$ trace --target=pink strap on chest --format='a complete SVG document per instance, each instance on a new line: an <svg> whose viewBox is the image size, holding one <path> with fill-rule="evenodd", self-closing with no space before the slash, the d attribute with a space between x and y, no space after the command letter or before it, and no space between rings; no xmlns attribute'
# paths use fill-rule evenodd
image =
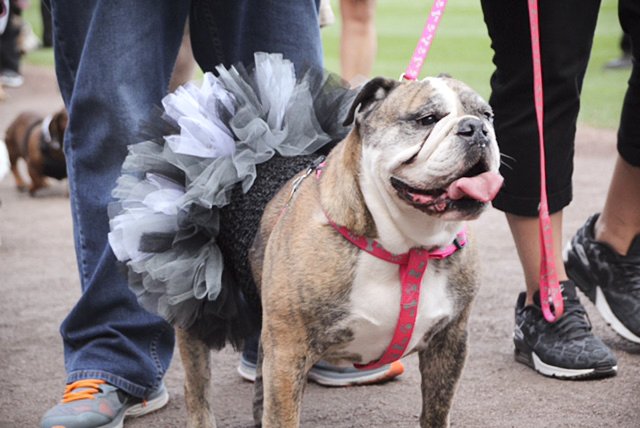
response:
<svg viewBox="0 0 640 428"><path fill-rule="evenodd" d="M442 259L451 255L463 247L466 243L466 234L464 230L458 234L453 244L430 252L422 248L412 248L408 253L394 254L384 249L380 243L375 240L353 234L343 226L339 226L329 219L330 224L349 241L364 251L380 259L399 265L399 274L401 281L401 296L399 317L392 340L380 359L364 364L353 364L358 369L374 369L398 360L403 356L410 342L415 324L420 297L421 282L428 265L429 259Z"/></svg>

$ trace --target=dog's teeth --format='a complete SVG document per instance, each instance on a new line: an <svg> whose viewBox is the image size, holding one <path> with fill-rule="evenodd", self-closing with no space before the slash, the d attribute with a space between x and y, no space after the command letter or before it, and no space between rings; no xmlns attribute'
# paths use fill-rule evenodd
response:
<svg viewBox="0 0 640 428"><path fill-rule="evenodd" d="M412 200L414 203L423 205L432 203L434 201L434 197L432 196L425 195L421 194L410 193Z"/></svg>

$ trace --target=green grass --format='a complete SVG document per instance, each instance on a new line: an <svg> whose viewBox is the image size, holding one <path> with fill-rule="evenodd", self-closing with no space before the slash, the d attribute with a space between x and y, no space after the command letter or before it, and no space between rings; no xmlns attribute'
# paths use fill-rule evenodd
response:
<svg viewBox="0 0 640 428"><path fill-rule="evenodd" d="M422 76L433 75L444 72L464 81L488 98L490 92L489 79L493 70L490 43L482 16L479 0L451 0L448 5L422 72ZM629 71L604 71L603 64L620 54L618 45L621 31L617 20L617 0L603 0L590 63L584 83L580 122L596 127L615 128L618 124L621 106ZM432 0L378 0L377 23L379 48L373 74L397 79L407 66L426 20ZM325 53L325 67L339 73L339 21L337 23L322 30ZM51 49L42 49L29 54L25 60L30 65L53 66L53 54ZM41 23L38 0L33 0L25 15L37 34L41 34ZM332 0L337 19L339 20L338 0Z"/></svg>
<svg viewBox="0 0 640 428"><path fill-rule="evenodd" d="M492 53L490 42L482 16L479 0L451 0L448 4L422 72L421 76L432 75L444 72L464 81L487 98L490 94L489 79L494 67L491 61ZM615 128L618 124L621 106L629 71L603 71L603 64L620 54L618 45L621 31L617 20L617 0L603 0L590 63L584 82L580 122L598 127ZM396 78L405 70L425 24L433 0L378 0L377 19L378 40L379 48L373 74ZM335 72L339 72L339 22L322 30L325 52L325 66ZM334 11L339 21L338 0L332 0Z"/></svg>

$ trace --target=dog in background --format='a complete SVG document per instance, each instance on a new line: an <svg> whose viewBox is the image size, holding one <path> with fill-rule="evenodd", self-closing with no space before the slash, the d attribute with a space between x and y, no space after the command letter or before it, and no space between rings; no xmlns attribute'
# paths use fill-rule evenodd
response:
<svg viewBox="0 0 640 428"><path fill-rule="evenodd" d="M54 114L45 118L33 112L23 112L11 123L6 132L5 141L9 155L11 170L16 182L16 187L21 191L28 190L30 195L34 196L36 191L47 186L46 177L50 177L61 180L67 177L65 158L63 151L64 132L67 126L68 118L67 111L63 108ZM28 187L18 170L18 160L21 158L25 160L31 183Z"/></svg>

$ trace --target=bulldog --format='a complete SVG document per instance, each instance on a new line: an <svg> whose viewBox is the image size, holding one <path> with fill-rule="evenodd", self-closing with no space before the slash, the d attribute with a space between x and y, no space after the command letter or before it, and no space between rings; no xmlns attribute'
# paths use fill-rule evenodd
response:
<svg viewBox="0 0 640 428"><path fill-rule="evenodd" d="M36 191L46 186L46 176L60 180L67 177L65 158L63 151L63 140L68 120L67 111L63 108L55 113L44 118L36 113L28 112L21 113L9 126L6 132L5 141L9 154L11 169L17 188L21 191L28 190L30 195L34 196ZM27 169L31 182L28 187L18 170L18 161L21 157L26 161Z"/></svg>
<svg viewBox="0 0 640 428"><path fill-rule="evenodd" d="M497 193L503 181L498 172L500 160L493 127L491 108L477 93L459 81L444 76L404 83L377 77L365 85L355 99L345 123L354 123L351 132L325 158L291 179L267 205L248 257L261 298L263 315L254 404L254 422L265 427L299 427L302 397L308 370L321 359L334 364L373 368L418 352L422 379L421 427L443 427L449 425L449 412L466 357L468 318L479 280L473 246L465 222L477 218ZM208 401L208 350L184 333L179 333L180 348L185 368L185 395L191 426L215 426Z"/></svg>

